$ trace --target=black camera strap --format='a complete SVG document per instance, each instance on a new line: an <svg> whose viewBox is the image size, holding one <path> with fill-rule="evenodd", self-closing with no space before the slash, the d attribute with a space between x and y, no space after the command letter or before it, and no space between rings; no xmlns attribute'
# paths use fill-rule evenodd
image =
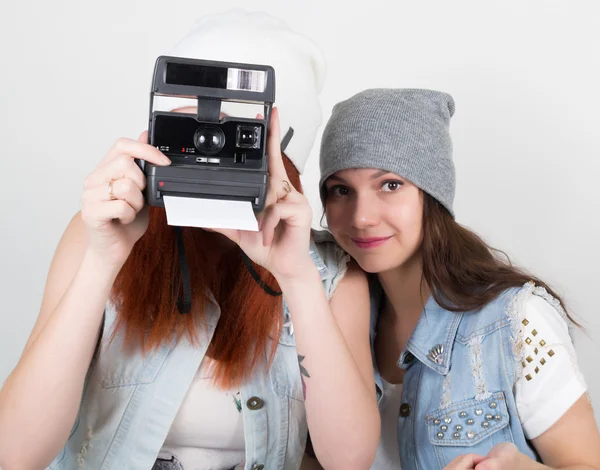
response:
<svg viewBox="0 0 600 470"><path fill-rule="evenodd" d="M185 314L191 312L191 303L192 299L191 288L191 283L184 243L183 234L180 226L175 226L174 228L177 240L177 248L180 268L181 270L182 288L179 292L178 296L177 305L178 309L181 314Z"/></svg>
<svg viewBox="0 0 600 470"><path fill-rule="evenodd" d="M181 272L182 284L182 288L179 293L177 304L178 309L181 314L188 314L191 310L192 295L191 290L191 282L182 231L181 227L174 227L177 239L178 255ZM282 291L277 291L268 286L262 279L254 267L252 260L242 251L242 257L246 268L256 283L269 295L276 297L282 295ZM281 141L281 151L283 152L291 140L294 134L294 129L290 127Z"/></svg>
<svg viewBox="0 0 600 470"><path fill-rule="evenodd" d="M245 265L248 271L258 285L269 295L276 297L282 295L282 291L276 291L267 285L260 277L260 276L254 267L252 260L242 251L242 257Z"/></svg>

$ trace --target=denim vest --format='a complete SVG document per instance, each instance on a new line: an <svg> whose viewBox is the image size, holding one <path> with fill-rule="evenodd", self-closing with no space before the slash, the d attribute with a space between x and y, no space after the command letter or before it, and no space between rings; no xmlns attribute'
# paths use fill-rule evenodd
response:
<svg viewBox="0 0 600 470"><path fill-rule="evenodd" d="M126 354L122 351L123 337L120 331L109 344L117 312L109 305L106 310L102 340L87 375L80 407L73 429L65 446L48 468L52 469L133 470L150 470L153 465L195 374L205 354L219 319L220 309L214 301L206 308L207 329L200 340L200 347L194 347L186 340L166 342L154 353L145 355L138 353ZM304 452L307 430L302 384L289 312L284 301L283 312L285 325L279 339L274 360L269 370L262 365L241 388L241 394L245 441L245 470L280 469L295 470L299 468ZM310 248L311 256L321 275L326 292L329 298L346 270L347 256L321 232L314 232Z"/></svg>
<svg viewBox="0 0 600 470"><path fill-rule="evenodd" d="M517 411L513 387L522 367L523 347L519 315L530 295L540 295L554 305L558 304L544 289L529 283L525 287L509 289L477 312L451 312L441 307L430 297L411 337L396 364L405 371L401 404L398 417L398 437L402 470L421 469L425 470L442 469L457 456L472 453L487 455L493 446L502 442L512 442L525 454L535 460L540 461L534 449L525 437ZM375 339L377 318L384 292L375 280L371 285L371 345ZM378 398L381 398L382 384L372 349Z"/></svg>

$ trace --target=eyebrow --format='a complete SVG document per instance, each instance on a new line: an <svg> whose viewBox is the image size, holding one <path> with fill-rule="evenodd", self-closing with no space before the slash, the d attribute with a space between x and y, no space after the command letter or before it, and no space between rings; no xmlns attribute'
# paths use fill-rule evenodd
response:
<svg viewBox="0 0 600 470"><path fill-rule="evenodd" d="M371 181L379 178L387 174L388 174L392 173L386 170L379 170L370 177ZM332 180L341 182L346 183L346 180L334 174L329 177L328 180Z"/></svg>

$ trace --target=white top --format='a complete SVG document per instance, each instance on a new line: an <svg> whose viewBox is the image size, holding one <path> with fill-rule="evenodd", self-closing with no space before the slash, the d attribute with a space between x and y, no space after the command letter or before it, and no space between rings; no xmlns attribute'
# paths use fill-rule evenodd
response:
<svg viewBox="0 0 600 470"><path fill-rule="evenodd" d="M529 439L534 439L550 428L586 392L587 387L577 363L576 353L570 336L567 323L553 306L537 295L532 295L527 301L520 318L525 351L521 375L515 384L516 405L525 435ZM383 393L380 404L381 422L381 437L372 470L400 469L397 423L401 400L402 384L397 385L391 384L382 379Z"/></svg>
<svg viewBox="0 0 600 470"><path fill-rule="evenodd" d="M153 470L221 470L242 469L245 456L245 442L240 397L238 390L222 390L215 387L210 369L214 361L205 357L200 366L166 438Z"/></svg>
<svg viewBox="0 0 600 470"><path fill-rule="evenodd" d="M400 463L398 439L398 417L403 386L402 384L391 384L382 378L383 392L379 405L381 417L381 437L378 446L375 459L371 469L373 470L396 469L400 470Z"/></svg>
<svg viewBox="0 0 600 470"><path fill-rule="evenodd" d="M567 323L553 306L537 295L532 295L526 303L525 310L521 315L523 338L525 351L521 377L515 384L516 404L525 435L529 439L534 439L550 428L588 389L578 366L576 354L569 332Z"/></svg>

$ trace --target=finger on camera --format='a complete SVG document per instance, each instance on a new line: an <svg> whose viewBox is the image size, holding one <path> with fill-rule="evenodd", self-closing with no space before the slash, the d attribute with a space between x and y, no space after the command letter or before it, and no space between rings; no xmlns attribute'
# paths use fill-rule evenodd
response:
<svg viewBox="0 0 600 470"><path fill-rule="evenodd" d="M86 179L84 186L87 189L108 184L110 181L114 181L126 178L132 180L141 191L146 187L146 179L144 174L132 158L124 156L122 156L103 163Z"/></svg>
<svg viewBox="0 0 600 470"><path fill-rule="evenodd" d="M278 109L274 107L272 111L270 123L269 133L267 141L267 148L269 173L271 177L282 179L288 179L287 173L284 166L280 148L281 144L279 114Z"/></svg>
<svg viewBox="0 0 600 470"><path fill-rule="evenodd" d="M106 160L111 160L120 156L126 156L143 160L150 163L161 166L168 166L172 161L156 148L146 143L127 138L119 138L109 153L109 158Z"/></svg>

